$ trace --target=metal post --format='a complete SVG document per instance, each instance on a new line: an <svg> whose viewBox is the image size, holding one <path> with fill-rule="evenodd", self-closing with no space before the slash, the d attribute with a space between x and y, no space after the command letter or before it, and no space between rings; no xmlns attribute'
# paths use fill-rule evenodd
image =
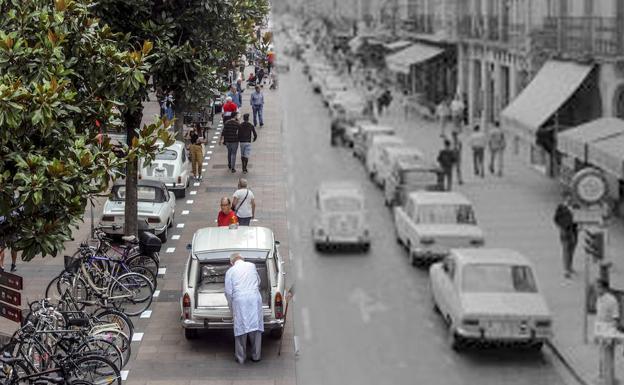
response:
<svg viewBox="0 0 624 385"><path fill-rule="evenodd" d="M94 236L94 204L92 200L90 200L91 205L90 210L90 215L91 225L90 223L91 237L93 240Z"/></svg>
<svg viewBox="0 0 624 385"><path fill-rule="evenodd" d="M590 265L590 255L585 251L585 265L584 270L585 268L584 275L585 286L584 295L584 306L582 306L583 310L583 343L586 344L588 343L588 311L589 295L590 277L590 273L589 269Z"/></svg>

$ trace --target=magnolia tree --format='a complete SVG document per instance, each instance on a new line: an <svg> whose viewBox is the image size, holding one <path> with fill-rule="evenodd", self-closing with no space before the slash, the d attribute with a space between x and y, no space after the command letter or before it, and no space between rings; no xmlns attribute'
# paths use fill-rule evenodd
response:
<svg viewBox="0 0 624 385"><path fill-rule="evenodd" d="M99 125L116 126L121 124L120 113L125 114L130 108L119 98L137 95L145 86L145 75L148 71L153 44L145 39L142 45L119 47L128 38L114 32L91 14L92 0L0 0L0 136L0 244L22 251L22 259L29 260L39 254L56 256L63 248L63 243L71 238L72 230L82 219L89 197L106 190L111 178L119 176L128 162L140 157L150 158L157 149L157 137L168 143L172 140L159 122L137 129L134 141L123 148L124 157L116 156L108 140L101 139Z"/></svg>

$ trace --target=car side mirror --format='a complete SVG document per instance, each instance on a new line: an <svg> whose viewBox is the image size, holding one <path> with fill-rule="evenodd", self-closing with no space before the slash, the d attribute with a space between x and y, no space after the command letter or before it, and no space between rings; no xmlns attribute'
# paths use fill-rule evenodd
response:
<svg viewBox="0 0 624 385"><path fill-rule="evenodd" d="M186 250L191 251L192 249L192 245L193 244L189 243L186 245Z"/></svg>

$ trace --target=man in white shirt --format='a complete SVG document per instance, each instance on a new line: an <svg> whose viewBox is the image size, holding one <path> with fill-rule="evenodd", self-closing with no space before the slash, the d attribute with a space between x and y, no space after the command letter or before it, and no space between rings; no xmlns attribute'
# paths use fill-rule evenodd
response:
<svg viewBox="0 0 624 385"><path fill-rule="evenodd" d="M619 310L619 305L617 300L610 290L608 281L599 280L597 284L598 294L598 298L596 302L596 316L595 321L605 323L612 327L617 328L618 322L620 317Z"/></svg>
<svg viewBox="0 0 624 385"><path fill-rule="evenodd" d="M249 226L251 221L255 216L255 211L256 207L254 194L248 187L248 181L244 178L239 178L238 188L233 195L232 204L239 221L239 226Z"/></svg>
<svg viewBox="0 0 624 385"><path fill-rule="evenodd" d="M230 263L232 267L228 269L225 275L225 295L233 317L235 342L235 358L240 364L244 363L247 357L247 345L249 340L251 347L251 358L254 363L261 360L261 341L264 328L263 321L262 298L260 292L260 278L254 263L248 262L238 253L230 255Z"/></svg>

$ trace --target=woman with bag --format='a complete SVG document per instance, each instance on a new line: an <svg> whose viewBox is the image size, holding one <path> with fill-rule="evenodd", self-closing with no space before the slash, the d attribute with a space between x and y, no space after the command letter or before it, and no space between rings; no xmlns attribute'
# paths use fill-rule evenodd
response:
<svg viewBox="0 0 624 385"><path fill-rule="evenodd" d="M237 215L240 226L249 226L251 221L255 216L255 208L256 208L254 195L252 191L248 189L248 183L246 179L240 177L238 185L238 190L234 191L232 202L232 209Z"/></svg>

